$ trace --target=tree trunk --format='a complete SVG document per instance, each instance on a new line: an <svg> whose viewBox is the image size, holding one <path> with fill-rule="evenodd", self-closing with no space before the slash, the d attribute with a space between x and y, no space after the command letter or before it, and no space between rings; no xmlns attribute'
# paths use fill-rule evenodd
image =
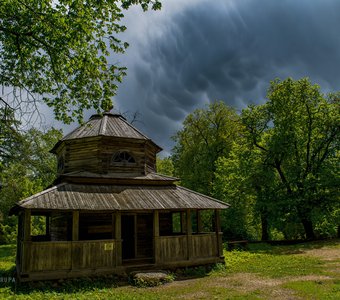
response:
<svg viewBox="0 0 340 300"><path fill-rule="evenodd" d="M306 218L302 218L301 221L303 225L305 231L306 237L308 240L312 240L315 239L315 235L314 233L312 221Z"/></svg>
<svg viewBox="0 0 340 300"><path fill-rule="evenodd" d="M261 236L261 241L267 241L269 240L268 227L268 222L266 214L262 212L261 215L261 225L262 229Z"/></svg>

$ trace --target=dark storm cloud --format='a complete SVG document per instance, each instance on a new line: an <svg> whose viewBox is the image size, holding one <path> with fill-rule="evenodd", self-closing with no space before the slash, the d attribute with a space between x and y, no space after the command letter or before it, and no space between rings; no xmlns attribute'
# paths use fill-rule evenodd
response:
<svg viewBox="0 0 340 300"><path fill-rule="evenodd" d="M143 43L138 50L138 56L130 66L128 79L120 91L119 96L123 107L135 108L141 112L147 134L166 148L170 148L169 136L179 129L182 120L194 109L210 101L222 100L239 110L249 103L263 101L269 81L277 77L284 78L289 76L296 78L308 76L314 82L318 83L326 90L339 90L340 44L340 1L334 0L274 1L270 0L220 1L202 1L197 5L188 6L185 10L172 16L166 23L161 35L147 37L143 36Z"/></svg>

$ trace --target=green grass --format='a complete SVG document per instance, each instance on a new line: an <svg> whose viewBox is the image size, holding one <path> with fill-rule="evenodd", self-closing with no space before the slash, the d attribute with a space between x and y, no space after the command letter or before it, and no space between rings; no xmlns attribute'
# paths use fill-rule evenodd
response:
<svg viewBox="0 0 340 300"><path fill-rule="evenodd" d="M13 271L15 267L15 259L16 249L16 245L1 245L0 248L0 277L4 275L5 274L11 274Z"/></svg>
<svg viewBox="0 0 340 300"><path fill-rule="evenodd" d="M0 281L0 299L129 299L174 299L179 298L196 299L265 299L280 298L280 295L287 295L291 298L300 297L299 299L340 299L340 278L336 270L340 263L339 259L328 260L321 257L308 255L309 250L317 251L330 250L340 251L340 244L338 240L331 242L322 242L308 243L291 246L272 246L265 244L251 244L247 251L241 251L225 252L226 267L222 264L217 265L211 271L207 271L203 268L198 268L182 272L174 282L162 286L143 288L134 287L114 276L95 278L87 278L61 281L63 282L49 281L31 284L23 284L17 287L12 283ZM11 245L0 246L0 277L9 277L14 270L15 252L15 246Z"/></svg>
<svg viewBox="0 0 340 300"><path fill-rule="evenodd" d="M297 295L305 299L321 299L328 300L333 299L335 300L340 299L340 280L334 280L324 281L316 280L314 281L297 281L284 284L284 287L297 291Z"/></svg>
<svg viewBox="0 0 340 300"><path fill-rule="evenodd" d="M272 278L279 278L289 276L299 276L315 274L325 275L325 271L323 268L323 262L315 258L304 256L299 256L292 254L283 255L271 253L254 253L246 251L234 251L232 252L227 252L225 256L226 266L227 272L232 273L240 272L255 273L261 276L264 276Z"/></svg>

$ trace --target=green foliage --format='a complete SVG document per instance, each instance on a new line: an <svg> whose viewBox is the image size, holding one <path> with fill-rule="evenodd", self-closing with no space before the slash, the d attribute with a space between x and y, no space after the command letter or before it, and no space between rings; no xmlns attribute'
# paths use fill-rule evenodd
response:
<svg viewBox="0 0 340 300"><path fill-rule="evenodd" d="M16 132L17 136L15 142L15 146L11 147L10 155L1 157L0 160L2 163L2 171L0 175L0 180L2 184L2 188L0 191L0 209L2 213L2 231L0 237L3 241L9 242L13 242L13 236L15 235L17 218L8 216L9 209L18 201L41 191L45 188L53 183L56 175L56 159L49 151L57 141L61 138L62 134L60 131L53 128L45 132L42 132L36 129L31 129L26 132ZM39 227L33 226L33 231Z"/></svg>
<svg viewBox="0 0 340 300"><path fill-rule="evenodd" d="M256 212L256 192L251 182L255 179L254 169L251 163L251 157L249 151L240 142L233 144L231 151L228 157L221 157L217 160L215 173L216 179L214 183L214 196L229 203L232 206L227 210L222 212L221 217L222 222L221 226L226 239L260 239L259 228L259 221Z"/></svg>
<svg viewBox="0 0 340 300"><path fill-rule="evenodd" d="M158 173L170 176L173 176L174 174L174 168L173 163L171 157L167 157L163 158L157 157L156 159L157 171Z"/></svg>
<svg viewBox="0 0 340 300"><path fill-rule="evenodd" d="M250 106L242 112L242 121L246 128L247 136L253 153L257 153L258 159L267 172L275 173L274 190L278 196L276 199L269 197L266 202L274 206L274 211L278 213L282 224L294 223L298 220L303 224L306 238L314 238L313 214L317 211L321 214L339 209L339 198L337 190L340 182L338 163L339 143L339 94L333 94L325 96L321 94L319 86L311 84L308 79L293 80L289 78L282 81L276 80L272 82L267 95L268 100L264 105Z"/></svg>
<svg viewBox="0 0 340 300"><path fill-rule="evenodd" d="M31 235L34 236L41 235L45 235L46 233L46 217L42 216L31 216Z"/></svg>
<svg viewBox="0 0 340 300"><path fill-rule="evenodd" d="M183 124L183 128L174 136L175 144L172 157L175 176L180 177L182 185L202 193L213 196L229 203L231 207L222 213L222 228L226 239L259 239L266 240L282 238L293 239L324 237L335 237L338 231L340 205L338 188L340 184L339 151L339 102L340 94L323 95L317 85L312 85L308 79L293 80L289 78L282 81L276 80L271 83L267 96L268 100L262 105L251 105L244 109L240 117L222 102L215 102L203 109L199 109L188 115Z"/></svg>
<svg viewBox="0 0 340 300"><path fill-rule="evenodd" d="M43 101L53 108L57 119L69 124L75 117L81 122L84 109L94 108L99 111L112 109L112 98L115 94L117 89L117 83L121 81L126 72L126 68L109 62L108 58L112 53L119 54L124 53L129 44L118 39L119 33L124 32L127 28L121 23L124 16L122 9L126 9L135 4L140 5L144 11L149 8L157 10L161 8L161 3L157 0L134 0L120 1L114 0L96 1L92 0L80 1L60 0L56 2L48 0L2 0L0 4L0 60L1 64L0 85L27 91L27 96L36 100L34 95L38 94L43 95ZM24 105L25 99L21 99L20 105Z"/></svg>
<svg viewBox="0 0 340 300"><path fill-rule="evenodd" d="M136 277L130 278L129 282L133 285L137 287L142 288L153 287L162 285L166 283L173 282L175 278L175 276L173 273L169 273L165 278L157 278L153 277L147 278Z"/></svg>
<svg viewBox="0 0 340 300"><path fill-rule="evenodd" d="M13 276L13 271L15 267L16 244L12 244L10 245L0 245L0 277L3 276L8 275Z"/></svg>
<svg viewBox="0 0 340 300"><path fill-rule="evenodd" d="M188 115L183 124L183 129L178 132L173 138L176 144L174 148L172 157L175 169L175 175L181 179L181 184L196 191L209 195L213 195L213 183L215 179L216 162L218 158L228 156L233 143L239 137L240 131L240 124L238 121L238 117L235 111L227 106L222 102L214 102L205 108L195 110L192 114Z"/></svg>
<svg viewBox="0 0 340 300"><path fill-rule="evenodd" d="M2 224L0 222L0 244L15 244L17 240L17 224L13 224L12 222L7 222L12 225Z"/></svg>

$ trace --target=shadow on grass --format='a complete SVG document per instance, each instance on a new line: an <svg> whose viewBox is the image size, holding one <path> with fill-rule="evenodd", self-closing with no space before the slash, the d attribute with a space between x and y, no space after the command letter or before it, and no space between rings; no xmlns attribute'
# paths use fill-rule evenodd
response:
<svg viewBox="0 0 340 300"><path fill-rule="evenodd" d="M309 250L317 249L321 249L325 247L334 247L340 244L340 239L333 239L329 240L309 241L274 241L259 243L249 243L247 251L254 253L259 253L277 255L298 254L302 254Z"/></svg>
<svg viewBox="0 0 340 300"><path fill-rule="evenodd" d="M200 266L183 268L177 269L174 273L174 275L176 279L176 281L182 281L192 279L202 278L208 276L209 276L210 272L219 268L219 265L223 265L224 270L226 265L222 264L210 264L208 265Z"/></svg>
<svg viewBox="0 0 340 300"><path fill-rule="evenodd" d="M131 285L128 275L123 277L114 275L106 275L108 276L89 277L66 279L22 283L15 285L11 285L12 292L18 295L21 294L29 294L34 292L47 293L51 292L55 293L66 294L80 293L84 292L100 290L110 288L114 288ZM176 280L185 280L201 278L209 275L210 272L216 268L216 265L209 265L207 266L202 266L179 269L172 273Z"/></svg>
<svg viewBox="0 0 340 300"><path fill-rule="evenodd" d="M29 294L35 292L47 293L51 292L56 293L69 294L93 291L110 288L114 288L126 285L129 285L127 279L115 276L116 275L108 275L108 276L77 278L71 279L52 280L46 281L26 282L11 286L12 292L18 295L21 294Z"/></svg>

